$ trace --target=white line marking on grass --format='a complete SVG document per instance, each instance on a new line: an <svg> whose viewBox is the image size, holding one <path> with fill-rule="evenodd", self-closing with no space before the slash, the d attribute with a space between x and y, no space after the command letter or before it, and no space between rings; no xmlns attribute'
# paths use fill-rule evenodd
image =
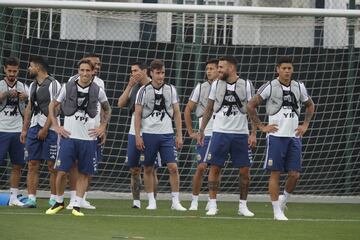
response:
<svg viewBox="0 0 360 240"><path fill-rule="evenodd" d="M173 216L151 215L134 215L112 214L90 214L86 213L85 217L101 217L124 218L147 218L170 219L211 219L218 220L216 219L223 220L249 220L270 221L274 221L274 218L269 218L263 217L265 218L253 217L228 217L216 216L212 217L204 216ZM324 219L302 218L292 218L288 221L292 221L315 222L360 222L360 219ZM47 216L45 213L39 213L19 212L0 212L0 215L30 215ZM71 214L59 213L55 215L67 216L71 216Z"/></svg>

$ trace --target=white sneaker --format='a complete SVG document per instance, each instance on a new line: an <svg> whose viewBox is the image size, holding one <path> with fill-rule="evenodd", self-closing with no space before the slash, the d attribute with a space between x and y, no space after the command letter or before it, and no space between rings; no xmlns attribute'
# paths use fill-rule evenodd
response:
<svg viewBox="0 0 360 240"><path fill-rule="evenodd" d="M276 212L278 213L274 213L274 220L283 221L288 221L288 219L284 214L283 212Z"/></svg>
<svg viewBox="0 0 360 240"><path fill-rule="evenodd" d="M250 211L249 210L246 206L241 206L240 208L239 206L238 215L239 215L247 217L253 217L255 214Z"/></svg>
<svg viewBox="0 0 360 240"><path fill-rule="evenodd" d="M205 208L205 211L208 211L210 207L210 202L208 200Z"/></svg>
<svg viewBox="0 0 360 240"><path fill-rule="evenodd" d="M191 211L197 211L198 209L198 201L193 201L192 200L191 205L189 209Z"/></svg>
<svg viewBox="0 0 360 240"><path fill-rule="evenodd" d="M85 200L84 198L80 205L81 208L89 209L93 210L97 208L89 203L91 202Z"/></svg>
<svg viewBox="0 0 360 240"><path fill-rule="evenodd" d="M150 204L145 208L148 210L156 210L157 208L156 202L152 203L148 203Z"/></svg>
<svg viewBox="0 0 360 240"><path fill-rule="evenodd" d="M75 201L71 199L69 203L66 207L67 210L72 210L74 206Z"/></svg>
<svg viewBox="0 0 360 240"><path fill-rule="evenodd" d="M133 204L132 208L139 209L141 208L141 204L140 200L133 200Z"/></svg>
<svg viewBox="0 0 360 240"><path fill-rule="evenodd" d="M180 203L181 202L174 202L176 203L172 203L171 208L171 210L182 211L187 211L187 209L183 207Z"/></svg>
<svg viewBox="0 0 360 240"><path fill-rule="evenodd" d="M209 209L206 213L207 216L215 216L218 212L219 210L217 208L209 207Z"/></svg>
<svg viewBox="0 0 360 240"><path fill-rule="evenodd" d="M11 198L8 205L11 206L20 206L20 207L24 206L24 202L23 204L22 202L17 199L19 198L13 198L12 200Z"/></svg>
<svg viewBox="0 0 360 240"><path fill-rule="evenodd" d="M280 208L282 212L286 212L284 211L288 209L287 208L285 197L284 195L280 195L278 199Z"/></svg>

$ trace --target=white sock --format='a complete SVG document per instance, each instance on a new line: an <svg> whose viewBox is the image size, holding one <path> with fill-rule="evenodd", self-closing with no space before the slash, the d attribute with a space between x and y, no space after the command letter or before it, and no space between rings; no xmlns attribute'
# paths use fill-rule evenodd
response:
<svg viewBox="0 0 360 240"><path fill-rule="evenodd" d="M59 196L55 195L53 195L57 198L55 198L58 203L63 203L64 201L64 195Z"/></svg>
<svg viewBox="0 0 360 240"><path fill-rule="evenodd" d="M209 199L209 208L217 208L217 206L216 199Z"/></svg>
<svg viewBox="0 0 360 240"><path fill-rule="evenodd" d="M274 213L279 212L281 211L279 201L278 200L276 201L272 201L272 204Z"/></svg>
<svg viewBox="0 0 360 240"><path fill-rule="evenodd" d="M85 192L83 198L84 202L87 196L88 192Z"/></svg>
<svg viewBox="0 0 360 240"><path fill-rule="evenodd" d="M70 201L74 201L76 196L76 191L75 190L71 190L70 193Z"/></svg>
<svg viewBox="0 0 360 240"><path fill-rule="evenodd" d="M74 205L72 206L76 207L80 207L81 203L83 200L83 198L81 197L75 196Z"/></svg>
<svg viewBox="0 0 360 240"><path fill-rule="evenodd" d="M18 188L10 188L10 199L16 199L18 194Z"/></svg>
<svg viewBox="0 0 360 240"><path fill-rule="evenodd" d="M240 198L239 203L240 207L247 207L247 200L241 200Z"/></svg>
<svg viewBox="0 0 360 240"><path fill-rule="evenodd" d="M51 194L50 197L50 199L55 199L56 200L57 199L57 195L53 194Z"/></svg>
<svg viewBox="0 0 360 240"><path fill-rule="evenodd" d="M36 201L36 196L33 194L29 194L28 197L28 199L35 201Z"/></svg>
<svg viewBox="0 0 360 240"><path fill-rule="evenodd" d="M198 202L198 200L199 196L197 195L192 195L192 201Z"/></svg>
<svg viewBox="0 0 360 240"><path fill-rule="evenodd" d="M149 192L151 193L147 193L149 204L155 202L156 202L154 195L154 192Z"/></svg>
<svg viewBox="0 0 360 240"><path fill-rule="evenodd" d="M171 192L172 200L173 203L178 203L179 201L179 192Z"/></svg>
<svg viewBox="0 0 360 240"><path fill-rule="evenodd" d="M284 195L285 202L287 202L288 201L291 195L292 194L288 193L285 189L284 192L283 191Z"/></svg>

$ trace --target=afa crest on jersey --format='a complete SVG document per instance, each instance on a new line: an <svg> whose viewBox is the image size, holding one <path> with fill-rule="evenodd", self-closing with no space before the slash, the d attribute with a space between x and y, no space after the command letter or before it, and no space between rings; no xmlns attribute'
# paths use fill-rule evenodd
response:
<svg viewBox="0 0 360 240"><path fill-rule="evenodd" d="M272 166L273 165L273 161L274 160L270 159L268 161L268 166Z"/></svg>

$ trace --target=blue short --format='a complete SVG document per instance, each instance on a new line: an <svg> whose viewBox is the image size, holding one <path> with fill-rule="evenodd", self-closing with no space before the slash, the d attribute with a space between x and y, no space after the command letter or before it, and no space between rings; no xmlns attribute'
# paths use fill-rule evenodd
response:
<svg viewBox="0 0 360 240"><path fill-rule="evenodd" d="M144 153L136 148L136 140L135 135L129 134L128 135L128 139L127 156L125 162L126 162L128 167L130 168L141 167L145 159L144 154ZM158 153L155 161L154 164L155 169L156 168L161 167L161 158Z"/></svg>
<svg viewBox="0 0 360 240"><path fill-rule="evenodd" d="M210 156L209 153L210 144L211 140L211 136L205 136L204 141L204 145L202 146L198 144L196 146L196 150L197 154L196 155L196 159L198 164L203 163L207 163L209 159L207 158Z"/></svg>
<svg viewBox="0 0 360 240"><path fill-rule="evenodd" d="M97 140L84 140L68 138L61 138L59 148L59 155L55 165L55 170L61 171L68 172L77 159L77 163L78 171L84 174L92 175L96 172L97 168Z"/></svg>
<svg viewBox="0 0 360 240"><path fill-rule="evenodd" d="M97 138L97 161L98 163L102 162L103 158L103 153L104 145L99 144L101 143L101 139L99 138Z"/></svg>
<svg viewBox="0 0 360 240"><path fill-rule="evenodd" d="M278 137L270 135L267 138L267 148L266 157L264 165L264 168L271 171L279 171L283 172L294 171L301 172L301 152L302 146L300 138L292 137Z"/></svg>
<svg viewBox="0 0 360 240"><path fill-rule="evenodd" d="M24 149L25 145L20 142L20 132L0 132L0 164L3 164L2 163L7 156L7 152L8 153L12 164L21 165L25 163L24 154Z"/></svg>
<svg viewBox="0 0 360 240"><path fill-rule="evenodd" d="M251 150L249 149L248 142L248 134L237 134L227 133L213 132L210 145L210 156L208 156L209 160L209 164L214 165L221 167L224 167L226 161L230 155L232 162L232 166L235 168L250 167L252 162Z"/></svg>
<svg viewBox="0 0 360 240"><path fill-rule="evenodd" d="M38 133L42 127L40 125L36 125L36 126L30 128L27 133L26 141L25 145L27 153L27 157L26 160L46 160L55 161L57 157L58 145L58 136L56 132L50 129L49 128L47 136L44 141L40 141L38 138Z"/></svg>
<svg viewBox="0 0 360 240"><path fill-rule="evenodd" d="M155 134L143 133L143 139L145 147L144 152L144 157L143 166L154 166L156 163L157 156L160 155L161 161L164 161L166 164L171 163L177 163L177 153L175 145L174 134Z"/></svg>

